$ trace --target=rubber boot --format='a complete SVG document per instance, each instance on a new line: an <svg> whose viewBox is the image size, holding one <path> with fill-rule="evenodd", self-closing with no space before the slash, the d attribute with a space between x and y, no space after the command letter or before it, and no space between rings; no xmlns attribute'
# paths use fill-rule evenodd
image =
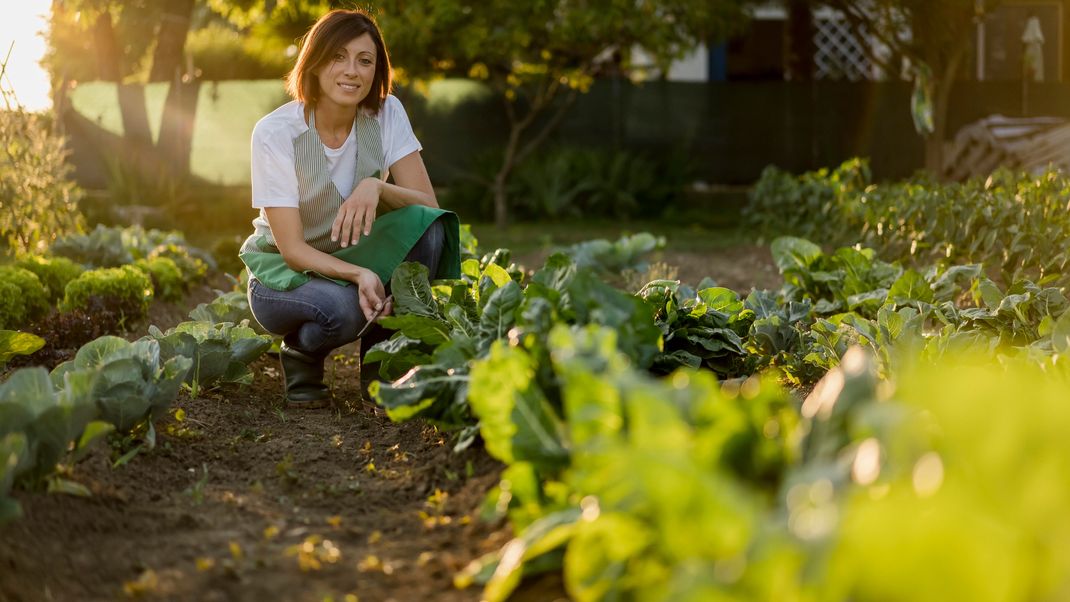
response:
<svg viewBox="0 0 1070 602"><path fill-rule="evenodd" d="M324 373L323 358L316 358L294 349L284 343L279 347L285 385L285 399L288 407L309 409L327 407L330 403L330 392L327 386L323 383Z"/></svg>

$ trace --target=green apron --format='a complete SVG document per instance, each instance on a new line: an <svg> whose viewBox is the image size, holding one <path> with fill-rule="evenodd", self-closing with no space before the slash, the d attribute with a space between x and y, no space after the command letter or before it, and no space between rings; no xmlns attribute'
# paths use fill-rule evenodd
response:
<svg viewBox="0 0 1070 602"><path fill-rule="evenodd" d="M437 274L429 275L433 278L460 278L459 218L452 212L420 205L412 205L377 216L369 236L362 235L356 245L341 247L340 243L330 240L330 231L343 199L330 177L323 145L315 126L314 112L311 113L308 130L295 139L295 168L298 178L299 208L305 241L315 248L348 262L375 271L383 283L388 283L393 273L433 221L441 220L445 233L445 245ZM239 256L252 276L271 289L282 291L291 290L307 282L313 277L326 277L311 270L300 272L291 269L282 258L264 219L258 218L254 223L255 232L243 243ZM360 112L355 121L358 147L355 182L359 183L366 177L380 177L385 172L381 136L377 120ZM349 281L328 278L346 287Z"/></svg>

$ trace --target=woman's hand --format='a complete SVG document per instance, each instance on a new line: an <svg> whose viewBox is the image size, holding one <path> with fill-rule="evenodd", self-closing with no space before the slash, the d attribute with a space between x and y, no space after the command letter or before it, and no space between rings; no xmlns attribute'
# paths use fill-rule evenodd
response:
<svg viewBox="0 0 1070 602"><path fill-rule="evenodd" d="M362 232L366 235L370 235L380 198L382 181L373 177L367 177L358 184L350 195L342 204L332 226L331 235L332 241L341 241L341 246L345 247L358 242Z"/></svg>
<svg viewBox="0 0 1070 602"><path fill-rule="evenodd" d="M350 279L358 288L359 305L366 320L371 321L377 314L384 313L388 309L392 309L392 303L387 300L385 289L378 275L373 271L359 267L357 273Z"/></svg>

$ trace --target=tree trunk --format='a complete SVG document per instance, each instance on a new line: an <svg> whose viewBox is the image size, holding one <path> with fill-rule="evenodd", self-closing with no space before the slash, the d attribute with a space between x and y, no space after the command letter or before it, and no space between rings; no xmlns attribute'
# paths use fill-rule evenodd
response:
<svg viewBox="0 0 1070 602"><path fill-rule="evenodd" d="M811 81L814 75L815 33L811 4L810 0L788 0L788 8L787 26L785 30L785 78L789 81Z"/></svg>
<svg viewBox="0 0 1070 602"><path fill-rule="evenodd" d="M504 151L502 163L495 175L492 188L494 205L495 226L500 229L505 228L508 223L508 203L507 192L508 180L515 166L515 161L524 124L511 119L509 140Z"/></svg>
<svg viewBox="0 0 1070 602"><path fill-rule="evenodd" d="M185 84L177 79L171 83L165 102L162 117L158 145L159 154L173 175L179 177L189 176L192 145L192 137L199 94L200 82L196 80Z"/></svg>
<svg viewBox="0 0 1070 602"><path fill-rule="evenodd" d="M93 32L94 47L98 72L100 79L105 81L120 82L122 78L120 56L111 15L107 10L103 10L94 21Z"/></svg>
<svg viewBox="0 0 1070 602"><path fill-rule="evenodd" d="M508 180L501 170L496 176L492 187L493 195L495 224L496 228L503 229L507 226L508 222L507 191L506 185Z"/></svg>
<svg viewBox="0 0 1070 602"><path fill-rule="evenodd" d="M933 133L926 139L925 150L925 169L939 178L944 179L947 172L944 163L944 154L948 132L948 110L954 83L961 65L968 49L968 44L964 43L958 45L949 56L947 64L934 83L933 114Z"/></svg>
<svg viewBox="0 0 1070 602"><path fill-rule="evenodd" d="M190 27L194 4L194 0L167 0L162 10L161 22L157 37L157 41L149 77L149 82L172 81L176 73L181 70L184 56L184 48Z"/></svg>
<svg viewBox="0 0 1070 602"><path fill-rule="evenodd" d="M99 73L103 80L115 82L117 87L118 100L123 128L123 134L133 156L138 156L147 148L152 146L151 136L143 87L139 85L130 85L122 83L123 78L122 61L111 15L106 9L98 15L94 24L93 33Z"/></svg>

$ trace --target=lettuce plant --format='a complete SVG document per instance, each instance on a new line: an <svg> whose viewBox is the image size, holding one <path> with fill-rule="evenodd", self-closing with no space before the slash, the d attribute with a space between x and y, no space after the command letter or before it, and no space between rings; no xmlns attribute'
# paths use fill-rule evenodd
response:
<svg viewBox="0 0 1070 602"><path fill-rule="evenodd" d="M187 287L188 283L184 278L183 274L176 263L170 258L161 256L150 259L140 259L135 261L134 266L150 277L152 281L154 296L167 301L175 301L180 300Z"/></svg>
<svg viewBox="0 0 1070 602"><path fill-rule="evenodd" d="M13 265L0 266L0 281L12 286L4 287L9 294L14 293L14 299L9 299L0 306L4 310L0 317L0 327L13 328L23 327L40 318L47 312L50 306L48 292L37 275L30 271Z"/></svg>
<svg viewBox="0 0 1070 602"><path fill-rule="evenodd" d="M87 307L90 297L100 297L109 307L117 309L123 315L130 318L137 318L145 315L153 295L152 279L147 275L130 264L117 268L104 268L87 271L69 283L66 288L64 298L59 307L61 311L69 311Z"/></svg>
<svg viewBox="0 0 1070 602"><path fill-rule="evenodd" d="M63 297L66 285L86 270L82 266L64 257L35 255L30 255L20 259L15 265L34 273L45 287L51 304L55 304Z"/></svg>
<svg viewBox="0 0 1070 602"><path fill-rule="evenodd" d="M129 432L143 421L161 417L176 397L184 376L193 364L189 357L161 357L161 343L147 336L132 343L116 336L104 336L90 342L79 349L74 359L59 365L50 374L55 385L66 387L68 382L82 382L88 378L92 385L87 389L76 389L71 392L95 403L101 419L111 423L119 432Z"/></svg>
<svg viewBox="0 0 1070 602"><path fill-rule="evenodd" d="M272 337L258 334L246 325L226 322L215 324L205 321L188 321L164 332L150 325L149 336L141 340L150 340L158 344L163 358L168 361L182 356L190 361L179 375L179 381L191 387L195 396L202 388L211 387L223 383L249 384L252 380L252 372L247 366L269 349L272 343Z"/></svg>

